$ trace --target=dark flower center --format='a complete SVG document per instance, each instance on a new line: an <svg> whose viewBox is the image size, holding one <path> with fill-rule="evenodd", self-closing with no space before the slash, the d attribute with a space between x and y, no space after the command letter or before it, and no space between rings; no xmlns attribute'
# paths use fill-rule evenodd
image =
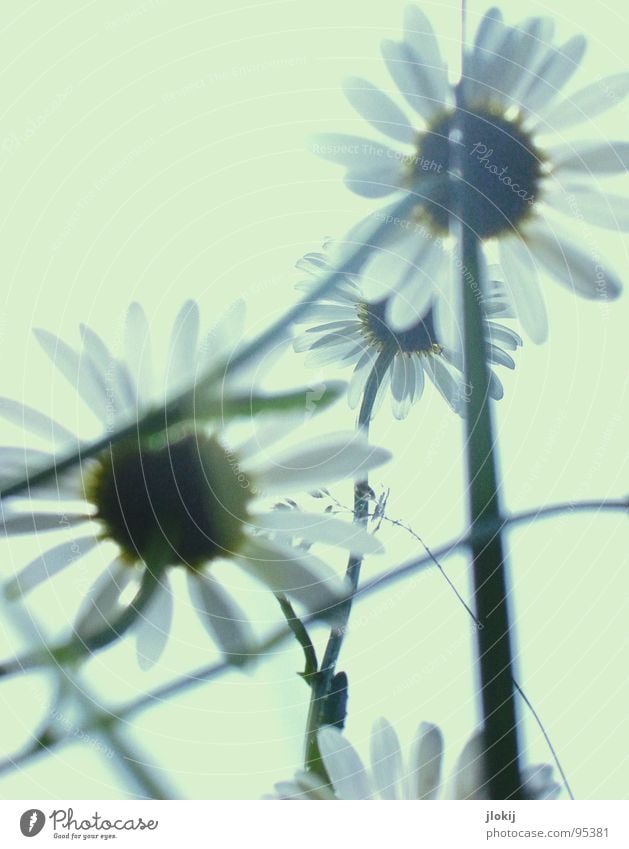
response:
<svg viewBox="0 0 629 849"><path fill-rule="evenodd" d="M466 165L468 169L468 181L464 188L472 226L480 238L489 238L516 227L529 215L538 196L543 162L543 157L517 122L489 113L469 113L467 120ZM445 175L451 166L449 137L453 126L453 114L448 114L439 120L421 136L417 156L409 161L410 177L420 179L425 176L425 164L430 162L432 170ZM450 215L454 210L454 200L451 186L446 178L433 189L423 209L434 229L440 233L448 232Z"/></svg>
<svg viewBox="0 0 629 849"><path fill-rule="evenodd" d="M358 317L365 335L371 344L381 350L390 345L395 347L397 351L405 353L432 354L441 352L441 346L437 340L432 309L428 311L418 322L405 331L393 331L385 319L387 298L372 304L360 303L357 309Z"/></svg>
<svg viewBox="0 0 629 849"><path fill-rule="evenodd" d="M195 566L238 550L244 536L243 522L247 520L247 508L252 495L250 482L239 470L236 459L228 454L215 438L195 431L158 444L121 443L100 455L86 487L86 498L98 508L96 515L106 526L105 536L120 545L123 558L131 562L140 559L157 566L177 563Z"/></svg>

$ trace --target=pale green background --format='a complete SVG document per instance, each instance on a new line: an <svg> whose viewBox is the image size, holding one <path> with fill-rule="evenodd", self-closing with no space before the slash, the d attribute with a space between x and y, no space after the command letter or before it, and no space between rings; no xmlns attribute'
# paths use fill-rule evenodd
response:
<svg viewBox="0 0 629 849"><path fill-rule="evenodd" d="M324 129L367 133L340 93L340 82L347 74L360 74L391 88L378 54L379 38L400 32L402 2L200 2L184 0L6 3L0 25L1 118L0 135L0 321L0 394L23 398L81 429L94 425L35 345L29 330L40 325L76 342L79 320L114 339L128 301L140 299L151 316L158 350L181 299L197 297L207 324L238 295L248 298L250 334L277 317L293 298L294 261L329 235L339 235L371 206L343 188L340 171L306 152L305 135ZM520 530L510 536L519 638L520 677L546 724L578 797L626 799L629 784L628 528L622 516L578 516ZM545 280L552 327L550 345L537 349L527 343L515 374L505 376L506 397L497 410L507 505L512 510L572 498L619 496L627 492L626 447L627 299L606 309L577 300ZM443 725L450 763L476 723L470 632L466 615L436 571L360 605L342 659L351 683L349 735L365 753L372 719L386 714L407 743L421 718ZM287 646L250 676L238 674L140 716L130 729L181 795L200 798L256 798L298 766L308 691L294 673L301 661L297 650ZM375 442L396 447L396 461L373 481L392 488L389 515L409 520L433 547L459 533L464 521L460 424L431 390L402 425L383 412L372 429ZM130 640L92 661L88 678L103 697L118 703L216 656L182 597L176 611L176 629L163 661L151 674L138 672ZM0 782L0 795L11 798L114 798L126 795L110 762L91 745L74 745ZM529 10L554 14L564 35L586 30L591 44L577 83L627 68L625 3L560 4L528 6ZM46 682L35 675L0 685L2 751L18 749L46 712ZM32 610L58 634L110 552L98 553L32 595ZM458 48L457 4L424 3L453 60ZM403 531L382 531L389 557L366 566L367 575L419 552ZM628 137L627 105L581 130L589 138ZM1 574L8 576L51 539L2 544ZM598 230L593 237L621 272L627 267L627 240ZM274 381L321 381L296 358L274 369ZM527 759L550 760L539 732L526 712ZM277 620L275 606L256 594L252 611L262 632ZM351 428L354 417L341 402L317 429ZM462 591L468 592L464 561L455 557L446 564ZM4 617L0 631L4 656L20 645ZM520 17L521 3L502 5L512 22ZM485 7L471 4L472 25ZM3 441L15 442L16 434L3 427Z"/></svg>

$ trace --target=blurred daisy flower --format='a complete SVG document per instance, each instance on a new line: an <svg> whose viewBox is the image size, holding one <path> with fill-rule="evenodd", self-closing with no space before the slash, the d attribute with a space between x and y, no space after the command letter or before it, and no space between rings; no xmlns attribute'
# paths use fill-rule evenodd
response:
<svg viewBox="0 0 629 849"><path fill-rule="evenodd" d="M354 367L347 398L352 409L358 406L370 375L382 351L391 350L391 359L382 377L375 403L376 410L386 393L390 392L392 413L398 419L406 418L413 404L422 397L426 380L430 380L453 410L461 414L466 398L462 352L445 344L436 328L434 301L429 302L422 313L416 311L415 304L400 297L396 300L394 314L402 306L406 316L414 316L414 321L403 330L395 331L390 320L389 299L367 302L362 292L362 279L345 275L325 299L311 306L301 321L313 324L293 341L296 352L307 352L306 365L317 367L333 364ZM495 318L513 318L513 312L500 284L494 281L490 296L483 299L485 318L484 325L490 363L513 369L516 365L505 349L515 351L522 343L521 336ZM310 253L300 260L298 268L307 271L315 278L331 269L325 253ZM503 397L503 388L499 378L490 370L490 394L495 400ZM314 287L311 280L297 286L307 293Z"/></svg>
<svg viewBox="0 0 629 849"><path fill-rule="evenodd" d="M558 97L579 67L587 42L581 34L558 46L553 43L554 23L550 18L532 17L515 27L504 25L500 11L493 8L484 16L468 56L462 94L468 128L466 201L471 219L468 223L501 265L511 301L526 333L538 344L547 337L547 314L538 276L541 269L578 294L589 299L614 299L622 287L616 274L603 264L590 234L591 249L580 247L565 229L566 216L588 224L624 231L629 229L627 198L604 192L590 178L624 173L629 167L629 142L588 142L569 144L552 139L552 135L591 119L621 101L629 92L629 73L620 73L591 84L563 100ZM415 319L399 302L412 303L419 314L430 308L435 293L439 294L436 317L440 332L452 339L456 329L456 279L451 260L454 247L450 232L455 216L455 196L448 176L455 116L455 89L449 84L446 67L429 20L416 6L406 10L403 40L382 42L382 52L388 71L412 113L412 118L381 90L363 79L351 78L344 89L351 104L370 125L396 143L395 147L354 135L321 134L312 141L315 153L346 168L345 182L353 192L371 199L395 195L395 203L368 216L345 237L350 246L367 242L376 218L390 220L388 239L372 252L365 267L365 294L372 303L387 297L386 320L398 331L407 330ZM417 205L406 219L395 218L394 208L405 191L417 194Z"/></svg>
<svg viewBox="0 0 629 849"><path fill-rule="evenodd" d="M442 732L435 724L422 723L419 727L408 758L404 761L396 732L386 720L380 719L373 726L371 738L371 773L367 770L359 755L338 729L328 726L321 729L318 736L320 752L332 786L326 785L312 772L299 771L293 780L276 783L274 798L289 800L433 800L437 799L476 800L488 799L482 767L483 753L480 733L473 735L461 752L449 781L443 786L442 779L444 744ZM555 799L562 788L553 780L551 767L547 765L536 765L523 769L524 794L527 799Z"/></svg>
<svg viewBox="0 0 629 849"><path fill-rule="evenodd" d="M118 553L85 597L75 624L75 637L88 642L101 632L117 628L122 616L133 609L139 664L149 666L159 658L167 641L173 610L169 571L172 566L186 569L192 602L203 624L228 658L240 663L256 644L247 617L221 583L229 577L225 565L235 565L275 593L283 593L313 614L328 614L346 593L346 585L327 565L308 550L287 544L291 536L360 553L377 553L381 545L363 529L330 516L298 511L278 512L264 498L309 489L328 482L360 476L389 459L388 452L371 446L354 434L336 434L296 447L277 448L277 443L297 427L297 416L259 413L251 436L235 444L227 411L234 396L229 377L218 379L215 389L207 386L208 369L220 367L240 337L241 311L235 310L199 344L199 315L196 303L187 301L174 321L165 380L154 381L147 317L138 305L131 305L125 326L126 356L116 359L96 333L82 326L83 345L80 353L45 331L35 331L40 345L102 423L104 435L130 420L137 423L134 435L112 440L95 457L85 458L47 483L1 503L0 536L66 530L71 538L35 557L4 589L9 597L26 594L103 543L114 543ZM10 399L0 399L0 416L32 434L50 441L50 453L21 446L0 447L1 477L11 479L52 463L53 453L91 446L43 413ZM170 387L165 394L199 390L199 401L192 415L156 432L142 433L143 416L164 399L164 385ZM214 417L204 417L201 402L221 396ZM123 603L133 584L137 589L132 603ZM245 401L254 409L256 397L250 390Z"/></svg>

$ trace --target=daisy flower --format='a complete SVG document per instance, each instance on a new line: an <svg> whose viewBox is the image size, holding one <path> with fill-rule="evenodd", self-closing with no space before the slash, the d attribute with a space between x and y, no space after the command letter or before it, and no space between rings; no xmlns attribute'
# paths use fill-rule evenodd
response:
<svg viewBox="0 0 629 849"><path fill-rule="evenodd" d="M527 334L538 344L547 337L547 314L538 276L542 270L576 293L589 299L614 299L622 289L617 275L602 263L592 234L584 250L564 228L569 217L595 226L629 230L627 198L600 191L588 178L624 173L629 166L629 142L590 142L567 144L552 137L613 107L629 93L629 72L602 79L561 100L559 95L578 69L587 44L580 34L559 45L553 43L554 23L548 18L532 17L515 27L504 25L500 11L493 9L484 16L466 60L466 75L460 84L467 125L466 160L468 222L494 260L500 262L511 301ZM366 243L376 216L390 221L388 240L373 250L365 268L365 293L372 302L389 296L386 319L398 330L406 330L414 320L398 302L413 303L420 314L430 306L434 291L442 295L443 309L435 314L442 333L453 335L457 301L452 263L451 225L456 222L453 183L449 180L456 91L448 82L447 70L429 20L413 5L406 10L403 40L382 42L384 62L410 113L370 82L352 77L344 90L353 108L395 146L353 135L323 134L314 139L314 152L346 168L345 182L354 193L371 198L393 196L396 202L361 221L346 237L350 245ZM393 211L403 192L417 195L417 203L408 218L398 219Z"/></svg>
<svg viewBox="0 0 629 849"><path fill-rule="evenodd" d="M311 800L383 800L488 799L482 767L483 751L480 733L473 735L460 754L453 773L445 787L442 784L444 742L442 733L436 725L424 722L419 726L408 759L404 761L396 732L384 718L374 722L371 738L371 773L365 766L358 753L337 728L326 726L319 731L318 738L321 756L332 785L324 785L315 774L303 771L298 772L293 780L276 783L273 798ZM547 765L535 765L523 769L524 796L529 799L554 799L562 788L553 780L551 767Z"/></svg>
<svg viewBox="0 0 629 849"><path fill-rule="evenodd" d="M296 428L296 417L266 414L256 417L253 435L237 444L224 415L208 421L197 418L177 422L161 432L145 436L141 432L109 443L106 448L59 475L53 485L40 485L1 503L0 534L6 536L65 530L70 537L36 557L4 589L9 596L24 595L104 543L115 544L116 555L83 600L75 625L75 636L86 641L108 628L116 628L120 616L131 607L123 603L131 584L139 588L134 598L138 657L142 667L156 662L165 646L171 622L173 602L169 578L171 567L186 569L192 602L201 620L227 657L238 663L256 645L246 616L224 586L234 565L276 593L283 593L312 613L326 615L346 593L346 586L326 564L306 549L288 544L290 535L360 553L377 553L381 545L363 529L326 515L297 511L277 512L264 499L363 474L387 460L388 453L353 435L337 434L301 446L278 448L276 443ZM175 319L164 381L154 381L147 319L138 304L130 307L125 328L126 356L115 358L100 337L83 325L80 352L45 331L36 331L38 342L102 424L103 436L132 419L138 424L157 398L164 400L164 384L176 391L197 389L210 369L224 362L239 335L240 311L233 313L198 344L199 315L196 304L188 301ZM91 446L43 413L5 397L0 400L0 416L50 443L50 452L19 446L0 447L1 477L10 479L51 463L54 452ZM229 378L214 389L228 400L232 390ZM147 596L141 590L150 583L153 591Z"/></svg>
<svg viewBox="0 0 629 849"><path fill-rule="evenodd" d="M398 419L405 419L413 403L421 399L427 377L454 411L461 413L466 399L462 352L443 343L436 328L434 299L420 312L402 296L395 301L393 315L402 305L406 316L413 316L413 321L403 330L395 330L392 324L388 298L372 302L367 301L362 291L362 279L345 276L325 299L310 306L302 321L315 323L293 341L296 352L308 352L306 364L317 368L332 363L342 366L355 366L348 390L348 400L351 408L358 407L370 374L382 351L391 350L392 358L382 377L375 403L376 408L389 390L393 415ZM491 363L514 369L515 363L505 349L515 350L523 343L518 333L494 319L514 317L499 283L494 283L490 296L484 299L484 323L488 354ZM331 269L324 253L310 253L300 260L298 267L309 272L314 277ZM495 400L503 397L503 388L497 376L491 370L489 392ZM297 287L306 292L312 288L312 283L307 281Z"/></svg>

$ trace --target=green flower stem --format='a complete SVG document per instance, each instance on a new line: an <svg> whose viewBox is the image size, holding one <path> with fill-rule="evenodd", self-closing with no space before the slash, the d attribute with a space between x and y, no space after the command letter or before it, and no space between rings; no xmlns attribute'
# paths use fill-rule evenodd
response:
<svg viewBox="0 0 629 849"><path fill-rule="evenodd" d="M119 721L124 722L142 711L161 705L165 701L216 679L229 672L233 672L233 665L223 661L196 670L144 694L124 705L94 712L94 717L82 726L78 731L86 732L105 727ZM471 545L475 540L480 544L487 541L495 531L482 526L479 531L451 541L421 558L413 559L362 585L354 598L359 601L392 584L435 564L435 560L443 558ZM527 511L502 519L503 528L561 514L580 514L586 512L620 512L626 515L629 511L629 498L616 500L596 500L563 503ZM0 775L25 765L33 759L44 754L50 754L55 749L76 739L73 735L58 736L48 729L41 732L34 743L15 755L0 762ZM275 631L260 644L257 656L264 656L283 643L293 632L284 627ZM318 621L315 615L302 620L305 627ZM11 672L20 672L25 667L17 661Z"/></svg>
<svg viewBox="0 0 629 849"><path fill-rule="evenodd" d="M75 742L84 738L87 729L91 729L102 738L114 756L112 762L122 773L125 780L133 779L132 796L137 795L138 789L149 798L174 798L152 774L148 765L113 728L113 717L105 715L97 706L99 701L69 668L56 665L50 669L54 679L55 691L48 714L51 719L37 731L32 742L18 755L4 762L0 771L7 771L46 751L49 747L71 740ZM14 603L7 606L6 613L15 627L25 638L44 643L47 636L40 625L35 623L23 605ZM55 727L55 719L63 716L64 706L70 698L78 705L82 718L81 727L74 727L66 735L59 735Z"/></svg>
<svg viewBox="0 0 629 849"><path fill-rule="evenodd" d="M496 465L496 441L489 399L489 377L488 354L483 331L482 286L478 238L473 230L474 218L470 209L471 189L465 190L471 183L468 174L470 159L466 145L469 139L467 113L462 98L462 87L458 85L456 127L461 137L451 144L458 169L451 175L457 196L458 217L460 224L460 244L465 380L469 394L465 418L468 512L472 532L488 520L496 526L496 532L485 543L471 542L473 584L476 614L479 625L476 631L488 791L490 800L522 799L519 761L519 747L513 673L512 638L508 597L507 567L501 532L501 512Z"/></svg>
<svg viewBox="0 0 629 849"><path fill-rule="evenodd" d="M102 712L94 706L95 700L83 683L67 670L58 670L59 677L63 676L63 688L66 696L72 696L79 705L88 722L93 724L94 730L102 737L103 741L113 752L112 764L119 770L127 783L131 782L134 798L139 790L146 798L163 800L176 798L172 792L155 777L154 769L140 752L126 740L119 730L115 729L112 721L102 722ZM39 736L37 744L41 747L46 745L45 732L43 738Z"/></svg>
<svg viewBox="0 0 629 849"><path fill-rule="evenodd" d="M303 650L305 665L304 672L299 674L308 682L317 671L318 667L317 655L307 630L304 625L301 619L297 616L291 603L283 593L276 593L275 595L284 616L290 629Z"/></svg>
<svg viewBox="0 0 629 849"><path fill-rule="evenodd" d="M494 523L485 522L479 525L476 530L452 540L421 558L415 558L398 566L362 585L355 595L358 600L435 564L435 560L444 558L474 544L482 546L492 538L498 526ZM602 513L611 512L629 513L629 498L623 499L593 500L560 503L530 510L504 517L499 521L501 529L563 514L577 515L588 512ZM128 708L134 712L183 691L209 680L224 672L233 671L233 666L227 663L218 663L201 669L141 697ZM51 664L51 651L43 651L36 654L28 655L0 664L0 678ZM263 655L279 645L292 633L283 628L269 636L260 646L258 654ZM303 618L302 625L307 626L318 621L317 615Z"/></svg>
<svg viewBox="0 0 629 849"><path fill-rule="evenodd" d="M347 629L352 606L353 597L358 588L362 557L350 553L346 574L351 586L352 593L339 611L338 621L331 630L320 670L311 680L311 695L306 730L305 757L305 768L316 773L329 784L318 747L317 734L323 723L326 711L326 701L331 692L335 669ZM368 437L370 423L379 387L395 355L395 346L386 346L379 355L367 380L356 427ZM354 521L363 525L367 524L369 503L368 494L368 479L354 483Z"/></svg>
<svg viewBox="0 0 629 849"><path fill-rule="evenodd" d="M114 759L116 766L134 782L148 800L172 800L178 798L171 789L156 777L156 768L147 761L145 756L134 746L127 742L121 733L110 726L105 731L105 739L114 749L116 754Z"/></svg>

